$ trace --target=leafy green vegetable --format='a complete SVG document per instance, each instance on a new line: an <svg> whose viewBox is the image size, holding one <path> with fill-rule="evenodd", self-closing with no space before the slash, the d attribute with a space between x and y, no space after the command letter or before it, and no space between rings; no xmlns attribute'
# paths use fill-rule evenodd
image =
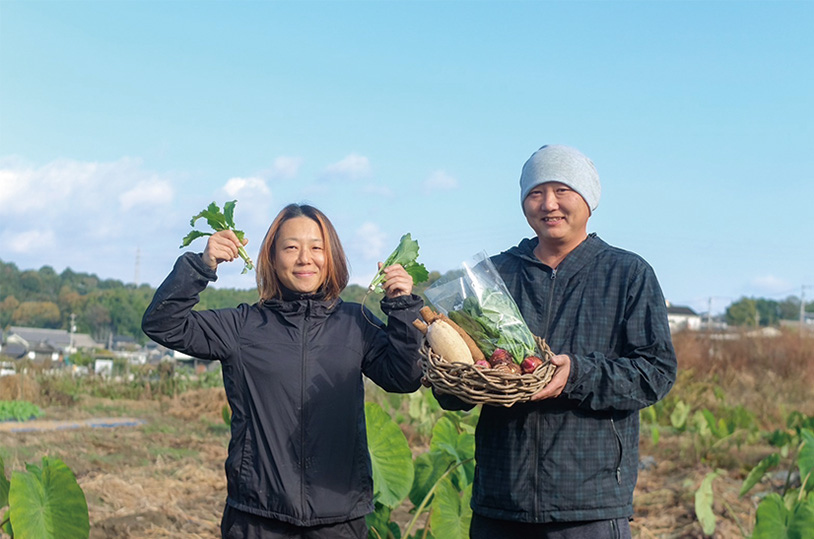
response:
<svg viewBox="0 0 814 539"><path fill-rule="evenodd" d="M27 401L0 401L0 421L6 421L10 420L19 421L25 421L32 418L40 417L44 414L39 407Z"/></svg>
<svg viewBox="0 0 814 539"><path fill-rule="evenodd" d="M417 262L419 247L417 240L411 240L411 234L408 233L402 236L398 246L382 265L381 269L377 272L369 286L369 291L383 292L382 284L385 280L384 269L395 264L401 264L407 272L413 279L413 283L419 283L428 280L429 274L427 270L423 264Z"/></svg>
<svg viewBox="0 0 814 539"><path fill-rule="evenodd" d="M501 348L509 352L516 363L520 364L526 357L539 355L534 337L522 317L515 303L509 296L497 290L485 289L479 301L475 295L465 298L461 310L449 311L448 316L469 334L488 357L497 348Z"/></svg>
<svg viewBox="0 0 814 539"><path fill-rule="evenodd" d="M234 220L234 211L236 200L225 203L223 213L215 202L210 203L208 207L193 217L190 222L190 226L194 227L197 219L205 219L210 227L216 232L226 230L230 230L234 232L238 239L242 242L244 238L245 234L242 230L236 230ZM206 232L198 230L192 230L182 241L180 248L186 247L194 240L200 237L211 236L214 232ZM249 270L253 269L253 262L241 244L238 248L238 252L240 256L244 261L244 267L242 273L246 273Z"/></svg>

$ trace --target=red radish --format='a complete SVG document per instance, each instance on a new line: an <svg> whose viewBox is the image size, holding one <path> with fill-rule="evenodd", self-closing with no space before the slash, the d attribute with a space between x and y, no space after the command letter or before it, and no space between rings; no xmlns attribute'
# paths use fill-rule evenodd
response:
<svg viewBox="0 0 814 539"><path fill-rule="evenodd" d="M527 374L532 373L542 364L542 360L538 357L534 356L528 356L522 361L521 365L521 369L523 373Z"/></svg>
<svg viewBox="0 0 814 539"><path fill-rule="evenodd" d="M489 358L489 363L493 366L503 363L512 363L512 358L508 351L500 348L496 348Z"/></svg>
<svg viewBox="0 0 814 539"><path fill-rule="evenodd" d="M481 369L490 369L491 367L490 363L488 361L484 360L479 360L474 363L474 367Z"/></svg>

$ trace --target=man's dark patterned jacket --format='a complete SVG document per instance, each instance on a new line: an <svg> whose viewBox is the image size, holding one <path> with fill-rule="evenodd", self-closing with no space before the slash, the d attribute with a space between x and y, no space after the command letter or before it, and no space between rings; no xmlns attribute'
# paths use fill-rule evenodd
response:
<svg viewBox="0 0 814 539"><path fill-rule="evenodd" d="M665 397L675 381L677 365L669 331L665 300L652 268L640 256L611 246L592 234L563 260L556 271L541 263L533 254L538 239L524 239L519 245L491 258L533 333L544 338L554 352L571 356L571 369L568 381L560 397L511 407L483 406L476 432L476 471L471 506L476 513L492 518L524 522L589 521L633 516L632 496L637 479L639 427L639 411ZM437 395L445 409L464 409L472 407L448 395Z"/></svg>

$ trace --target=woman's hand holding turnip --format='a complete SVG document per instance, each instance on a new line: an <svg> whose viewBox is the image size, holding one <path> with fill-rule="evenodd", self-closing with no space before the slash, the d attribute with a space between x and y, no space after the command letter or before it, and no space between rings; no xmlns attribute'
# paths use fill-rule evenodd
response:
<svg viewBox="0 0 814 539"><path fill-rule="evenodd" d="M391 299L396 297L408 295L412 294L413 283L413 279L401 264L395 264L384 268L385 280L382 286L386 296ZM380 270L382 265L380 262L379 266Z"/></svg>
<svg viewBox="0 0 814 539"><path fill-rule="evenodd" d="M208 237L207 243L202 256L203 262L213 270L217 270L217 266L223 262L230 262L239 257L239 249L248 243L248 239L244 238L241 243L236 234L231 230L222 230L215 233Z"/></svg>

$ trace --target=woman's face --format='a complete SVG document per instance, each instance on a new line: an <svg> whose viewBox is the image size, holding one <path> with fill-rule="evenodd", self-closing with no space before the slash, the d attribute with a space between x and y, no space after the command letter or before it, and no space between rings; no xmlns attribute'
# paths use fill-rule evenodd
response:
<svg viewBox="0 0 814 539"><path fill-rule="evenodd" d="M293 291L304 293L312 293L318 290L326 278L324 273L325 261L324 240L317 222L307 217L295 217L284 222L279 229L275 249L274 257L276 274L282 284Z"/></svg>

